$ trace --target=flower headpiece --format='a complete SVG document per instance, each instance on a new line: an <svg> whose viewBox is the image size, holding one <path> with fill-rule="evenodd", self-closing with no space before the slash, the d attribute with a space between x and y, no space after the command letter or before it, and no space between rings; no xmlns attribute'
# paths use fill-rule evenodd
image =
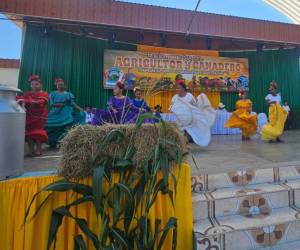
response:
<svg viewBox="0 0 300 250"><path fill-rule="evenodd" d="M31 84L32 81L36 81L40 82L40 77L37 75L31 75L28 80Z"/></svg>
<svg viewBox="0 0 300 250"><path fill-rule="evenodd" d="M134 93L142 90L141 89L140 87L139 87L135 87L133 90Z"/></svg>
<svg viewBox="0 0 300 250"><path fill-rule="evenodd" d="M277 90L278 86L276 82L273 80L270 84L270 86Z"/></svg>
<svg viewBox="0 0 300 250"><path fill-rule="evenodd" d="M117 81L116 84L116 86L120 88L121 90L124 89L124 85L121 81Z"/></svg>
<svg viewBox="0 0 300 250"><path fill-rule="evenodd" d="M59 83L64 83L64 80L61 78L56 78L55 81L55 85L57 85Z"/></svg>

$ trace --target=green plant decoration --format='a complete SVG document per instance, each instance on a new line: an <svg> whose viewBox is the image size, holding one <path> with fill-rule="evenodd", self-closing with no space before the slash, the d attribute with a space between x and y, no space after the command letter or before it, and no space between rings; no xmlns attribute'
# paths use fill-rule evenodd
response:
<svg viewBox="0 0 300 250"><path fill-rule="evenodd" d="M164 134L168 124L151 114L139 115L133 134L143 127L142 125L145 119L153 119L159 122L152 126L160 126L158 133L158 142L152 150L148 160L142 168L137 169L132 163L132 158L135 152L132 141L133 136L127 139L122 130L112 129L99 144L98 151L102 150L112 142L128 143L124 155L106 158L96 164L97 153L91 163L93 167L92 185L81 184L79 180L62 179L48 185L34 196L26 212L25 221L28 219L32 204L40 192L49 192L47 197L34 212L33 219L55 192L75 192L79 198L69 204L57 208L52 211L51 221L49 231L47 249L56 245L56 235L64 217L68 217L76 222L82 233L74 236L74 250L84 250L88 248L83 235L92 241L94 248L98 250L129 249L147 250L162 249L168 233L172 234L172 248L176 250L177 228L177 219L171 216L164 226L160 219L155 219L154 232L150 230L149 211L154 204L159 193L168 196L174 207L173 200L176 194L171 190L176 190L177 179L172 172L172 167L180 167L183 154L180 147L175 143L165 138ZM90 229L87 221L83 218L76 217L70 212L70 208L85 203L91 203L98 218L100 230L97 234ZM117 175L118 181L112 179ZM171 146L173 150L165 150Z"/></svg>

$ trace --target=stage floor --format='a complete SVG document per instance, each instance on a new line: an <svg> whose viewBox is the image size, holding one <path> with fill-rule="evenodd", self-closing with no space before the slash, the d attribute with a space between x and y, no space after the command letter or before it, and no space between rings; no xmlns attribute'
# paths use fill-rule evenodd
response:
<svg viewBox="0 0 300 250"><path fill-rule="evenodd" d="M187 160L190 164L192 168L192 175L208 174L228 172L232 170L249 169L269 168L279 166L300 166L300 130L286 131L282 137L285 143L270 143L261 141L259 135L254 136L252 140L248 141L241 141L241 135L221 135L212 137L212 141L208 148L203 149L193 144L189 146L190 148L190 154ZM42 157L30 158L25 158L24 164L25 172L45 171L54 170L59 166L60 156L58 151L49 151L47 149Z"/></svg>
<svg viewBox="0 0 300 250"><path fill-rule="evenodd" d="M282 137L285 143L271 143L265 142L260 139L260 135L256 135L249 141L241 141L241 135L225 135L213 136L211 144L206 149L200 149L195 145L191 145L190 150L190 156L188 160L192 168L192 175L220 173L227 172L232 170L251 169L268 168L280 166L300 166L300 130L295 130L291 131L286 131Z"/></svg>

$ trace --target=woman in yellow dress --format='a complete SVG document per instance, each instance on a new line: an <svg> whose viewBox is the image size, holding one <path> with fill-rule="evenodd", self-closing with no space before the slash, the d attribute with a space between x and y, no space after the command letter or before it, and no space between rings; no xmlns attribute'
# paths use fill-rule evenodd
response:
<svg viewBox="0 0 300 250"><path fill-rule="evenodd" d="M276 82L272 81L270 85L270 94L267 95L265 99L269 108L269 123L265 124L262 129L261 133L262 139L263 140L271 142L283 142L280 138L279 136L281 136L283 132L288 113L287 112L281 105L282 99L281 101L281 96L277 92L278 87Z"/></svg>
<svg viewBox="0 0 300 250"><path fill-rule="evenodd" d="M252 110L252 104L251 100L247 98L247 93L244 91L240 91L239 94L240 99L236 103L236 111L233 112L232 115L226 123L224 128L240 128L242 132L242 140L249 140L251 136L255 134L257 130L257 118L256 114L251 114Z"/></svg>

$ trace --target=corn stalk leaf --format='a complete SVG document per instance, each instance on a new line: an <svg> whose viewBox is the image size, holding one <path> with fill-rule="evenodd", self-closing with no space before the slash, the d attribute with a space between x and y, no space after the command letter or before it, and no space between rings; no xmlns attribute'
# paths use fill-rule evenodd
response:
<svg viewBox="0 0 300 250"><path fill-rule="evenodd" d="M159 250L162 249L164 242L170 230L172 229L174 230L172 231L177 230L177 219L175 217L171 217L168 221L164 228L161 230L162 234L159 241L157 249ZM172 236L174 237L174 235ZM172 239L174 240L174 238ZM176 243L175 241L174 243Z"/></svg>
<svg viewBox="0 0 300 250"><path fill-rule="evenodd" d="M136 128L140 128L146 119L147 120L152 120L161 122L165 122L160 118L159 118L151 113L147 113L143 114L139 115L139 116L136 122Z"/></svg>
<svg viewBox="0 0 300 250"><path fill-rule="evenodd" d="M158 181L155 186L153 190L152 198L151 199L148 205L147 206L147 210L148 212L154 203L155 203L158 193L164 189L164 183L163 179L162 179Z"/></svg>
<svg viewBox="0 0 300 250"><path fill-rule="evenodd" d="M57 181L48 185L41 190L44 191L50 191L61 192L65 192L71 190L75 188L77 184L73 182L68 181L68 180L63 179L58 181Z"/></svg>
<svg viewBox="0 0 300 250"><path fill-rule="evenodd" d="M64 216L62 214L58 213L54 210L52 213L51 219L51 223L49 228L48 239L47 246L47 250L49 250L54 240L54 250L55 248L56 238L57 232L59 228L62 223L63 218Z"/></svg>
<svg viewBox="0 0 300 250"><path fill-rule="evenodd" d="M83 239L82 235L76 235L74 238L74 250L87 250L87 247Z"/></svg>
<svg viewBox="0 0 300 250"><path fill-rule="evenodd" d="M92 186L94 199L94 204L96 211L97 214L99 214L101 210L102 192L102 184L104 172L104 166L99 166L95 168L93 174L93 182Z"/></svg>
<svg viewBox="0 0 300 250"><path fill-rule="evenodd" d="M52 191L51 193L47 195L47 197L40 203L42 204L39 204L36 210L32 216L32 218L36 218L35 217L39 212L40 210L43 206L49 199L53 194ZM40 192L39 192L35 194L32 199L27 209L26 209L23 225L24 226L25 224L32 206L33 202L37 196Z"/></svg>
<svg viewBox="0 0 300 250"><path fill-rule="evenodd" d="M116 241L119 243L117 244L121 247L118 249L123 249L123 247L126 249L130 249L128 248L128 244L126 238L126 237L122 231L117 228L112 228L111 233L111 238L112 238Z"/></svg>
<svg viewBox="0 0 300 250"><path fill-rule="evenodd" d="M91 187L87 185L84 184L76 183L75 187L72 190L75 192L84 196L89 196L93 194L93 191Z"/></svg>
<svg viewBox="0 0 300 250"><path fill-rule="evenodd" d="M99 247L99 242L97 237L89 228L85 219L79 218L73 216L68 209L68 207L62 206L54 210L57 213L62 216L66 216L75 220L77 224L82 231L88 238L92 240L94 246L97 250Z"/></svg>
<svg viewBox="0 0 300 250"><path fill-rule="evenodd" d="M155 219L154 235L152 241L150 248L153 249L154 249L156 242L157 239L159 235L159 227L161 223L161 220L159 219Z"/></svg>
<svg viewBox="0 0 300 250"><path fill-rule="evenodd" d="M79 218L74 217L75 220L78 225L85 235L92 240L93 244L96 249L99 249L99 241L97 237L89 228L87 223L85 219Z"/></svg>

